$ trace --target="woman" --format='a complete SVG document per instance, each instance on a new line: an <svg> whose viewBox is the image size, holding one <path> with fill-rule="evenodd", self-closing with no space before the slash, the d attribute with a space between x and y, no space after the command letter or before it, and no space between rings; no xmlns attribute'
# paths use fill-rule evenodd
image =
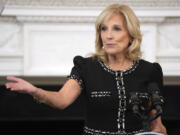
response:
<svg viewBox="0 0 180 135"><path fill-rule="evenodd" d="M98 17L96 23L96 43L95 41L96 52L92 57L86 58L77 55L74 59L74 66L68 79L62 88L58 92L46 91L36 87L24 80L14 77L7 77L8 81L15 81L6 83L6 87L14 91L30 94L41 102L60 109L64 109L65 108L75 101L76 98L83 92L85 97L86 109L86 117L85 121L84 134L115 135L131 135L142 132L144 131L142 119L135 115L129 105L128 99L131 92L135 92L143 96L148 95L147 88L148 83L153 82L157 83L159 88L162 90L163 85L162 78L162 69L158 63L151 63L144 60L140 59L141 52L140 51L140 46L142 38L138 19L134 13L128 6L115 4L106 8ZM166 135L166 130L161 121L161 117L159 117L152 121L149 126L151 131L162 133ZM149 113L151 116L157 111L153 110Z"/></svg>

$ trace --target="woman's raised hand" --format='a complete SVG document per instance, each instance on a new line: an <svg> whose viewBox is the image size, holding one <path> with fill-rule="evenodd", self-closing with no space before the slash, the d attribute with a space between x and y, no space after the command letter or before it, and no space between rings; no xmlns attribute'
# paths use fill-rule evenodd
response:
<svg viewBox="0 0 180 135"><path fill-rule="evenodd" d="M6 86L6 88L8 88L12 91L18 91L16 92L31 94L32 96L33 92L35 92L37 88L38 87L36 87L30 83L20 78L19 78L12 76L7 76L7 78L5 78L9 81L5 84Z"/></svg>

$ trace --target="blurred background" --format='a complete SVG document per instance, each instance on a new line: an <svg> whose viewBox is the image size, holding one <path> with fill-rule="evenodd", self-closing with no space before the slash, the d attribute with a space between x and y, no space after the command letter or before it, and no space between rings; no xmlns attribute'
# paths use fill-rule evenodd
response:
<svg viewBox="0 0 180 135"><path fill-rule="evenodd" d="M164 108L164 112L162 119L168 130L168 135L179 135L178 131L180 127L180 37L180 0L92 0L0 0L0 88L0 129L9 133L15 133L24 134L23 128L29 132L44 133L57 133L66 135L72 133L81 134L83 127L84 114L82 98L81 96L70 106L63 111L55 109L43 104L37 104L30 95L16 93L6 90L4 85L6 81L5 76L12 75L20 77L32 83L37 86L48 90L52 90L56 91L60 89L65 81L70 72L73 65L73 57L77 55L87 56L94 51L95 33L95 21L100 12L107 6L114 3L125 4L129 6L134 10L140 21L141 25L141 30L143 34L142 49L143 54L141 58L153 62L158 62L162 67L164 75L164 94L166 101Z"/></svg>

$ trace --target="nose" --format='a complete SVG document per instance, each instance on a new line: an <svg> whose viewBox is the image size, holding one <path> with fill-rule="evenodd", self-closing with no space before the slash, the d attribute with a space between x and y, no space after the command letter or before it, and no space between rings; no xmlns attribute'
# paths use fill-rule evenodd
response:
<svg viewBox="0 0 180 135"><path fill-rule="evenodd" d="M112 39L113 38L113 34L111 30L108 30L107 33L106 37L108 38L106 39Z"/></svg>

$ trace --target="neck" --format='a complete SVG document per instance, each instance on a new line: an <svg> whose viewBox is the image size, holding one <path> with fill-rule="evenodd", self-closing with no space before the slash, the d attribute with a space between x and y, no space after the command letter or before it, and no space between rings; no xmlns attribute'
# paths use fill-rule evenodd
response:
<svg viewBox="0 0 180 135"><path fill-rule="evenodd" d="M121 54L117 55L108 55L108 64L120 64L121 65L127 62L127 61L131 61L129 59L124 56L126 55L122 55Z"/></svg>
<svg viewBox="0 0 180 135"><path fill-rule="evenodd" d="M108 55L108 60L107 65L114 70L123 70L127 69L132 66L133 62L133 61L125 57L125 55L120 54L118 55Z"/></svg>

